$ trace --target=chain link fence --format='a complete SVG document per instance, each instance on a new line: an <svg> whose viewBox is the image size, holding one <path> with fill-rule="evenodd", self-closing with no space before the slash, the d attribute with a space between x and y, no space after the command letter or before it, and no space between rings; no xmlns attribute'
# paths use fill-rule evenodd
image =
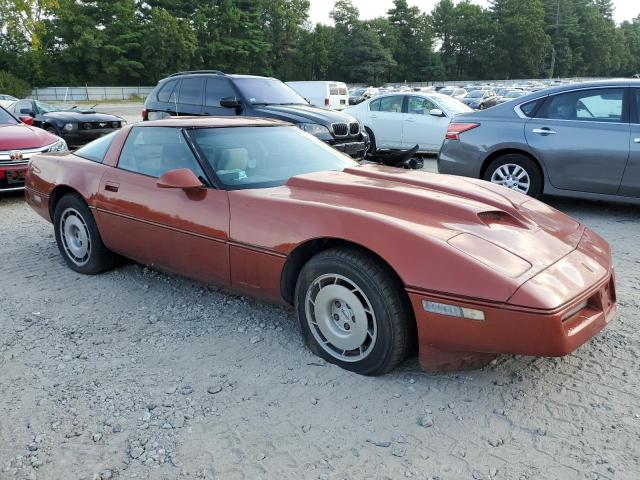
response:
<svg viewBox="0 0 640 480"><path fill-rule="evenodd" d="M70 102L75 101L80 102L85 101L89 102L94 101L113 101L144 100L154 87L150 86L139 86L135 87L57 87L35 88L32 91L32 98L48 102Z"/></svg>

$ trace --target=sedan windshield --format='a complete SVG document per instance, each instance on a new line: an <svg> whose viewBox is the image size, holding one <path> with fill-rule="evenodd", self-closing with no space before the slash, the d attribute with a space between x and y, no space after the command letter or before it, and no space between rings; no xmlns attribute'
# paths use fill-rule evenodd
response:
<svg viewBox="0 0 640 480"><path fill-rule="evenodd" d="M507 93L506 92L505 98L517 98L524 95L524 92L520 91L512 91Z"/></svg>
<svg viewBox="0 0 640 480"><path fill-rule="evenodd" d="M231 189L262 188L283 185L293 176L320 171L341 171L348 167L358 166L357 162L332 148L323 142L295 127L278 126L276 127L247 127L195 129L189 131L189 135L214 171L220 183Z"/></svg>
<svg viewBox="0 0 640 480"><path fill-rule="evenodd" d="M257 105L261 104L266 105L282 105L301 104L308 105L307 101L290 87L279 80L268 78L261 78L245 77L245 78L235 78L235 84L244 96L252 104Z"/></svg>
<svg viewBox="0 0 640 480"><path fill-rule="evenodd" d="M13 125L17 124L18 122L14 117L1 107L0 108L0 125L4 125L8 124Z"/></svg>
<svg viewBox="0 0 640 480"><path fill-rule="evenodd" d="M37 107L40 112L43 113L58 112L64 110L60 107L56 106L42 102L38 101L35 101Z"/></svg>
<svg viewBox="0 0 640 480"><path fill-rule="evenodd" d="M467 97L472 98L481 98L484 96L485 92L482 90L477 90L470 92L467 96Z"/></svg>

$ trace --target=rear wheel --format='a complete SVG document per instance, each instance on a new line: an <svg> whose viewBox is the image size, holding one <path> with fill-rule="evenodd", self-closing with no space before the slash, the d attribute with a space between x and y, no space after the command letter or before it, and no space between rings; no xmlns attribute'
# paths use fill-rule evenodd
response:
<svg viewBox="0 0 640 480"><path fill-rule="evenodd" d="M501 156L490 163L485 172L484 179L493 183L498 184L519 192L536 198L541 195L543 188L543 178L539 168L532 159L522 154L513 153Z"/></svg>
<svg viewBox="0 0 640 480"><path fill-rule="evenodd" d="M55 237L59 250L68 266L75 271L84 274L97 274L112 268L116 264L118 257L104 246L91 211L81 197L76 194L66 194L56 205L54 215L54 223Z"/></svg>
<svg viewBox="0 0 640 480"><path fill-rule="evenodd" d="M377 149L375 139L375 137L371 129L365 126L365 130L369 136L370 142L365 153L365 159L369 156L373 156L375 153Z"/></svg>
<svg viewBox="0 0 640 480"><path fill-rule="evenodd" d="M365 375L381 375L391 370L404 360L410 348L409 327L412 318L407 305L402 296L402 287L389 271L374 258L362 251L351 248L334 248L320 253L311 259L302 269L296 288L296 310L305 341L315 354L350 371Z"/></svg>

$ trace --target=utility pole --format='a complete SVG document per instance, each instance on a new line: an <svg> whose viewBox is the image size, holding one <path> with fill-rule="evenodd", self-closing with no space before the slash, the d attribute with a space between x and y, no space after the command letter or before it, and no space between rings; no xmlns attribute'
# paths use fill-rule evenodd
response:
<svg viewBox="0 0 640 480"><path fill-rule="evenodd" d="M554 41L552 45L552 56L550 70L550 79L553 79L554 75L556 58L556 43L558 39L559 35L560 17L560 0L558 0L557 4L557 8L555 28L555 36Z"/></svg>

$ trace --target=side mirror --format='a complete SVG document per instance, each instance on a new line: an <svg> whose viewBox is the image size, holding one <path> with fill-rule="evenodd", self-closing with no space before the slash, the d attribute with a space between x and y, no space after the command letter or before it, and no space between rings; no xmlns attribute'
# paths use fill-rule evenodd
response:
<svg viewBox="0 0 640 480"><path fill-rule="evenodd" d="M32 126L33 124L33 119L32 117L27 115L22 115L24 116L20 116L19 119L24 124Z"/></svg>
<svg viewBox="0 0 640 480"><path fill-rule="evenodd" d="M35 115L33 111L31 109L27 108L24 108L20 109L20 114L27 115L31 117L34 117Z"/></svg>
<svg viewBox="0 0 640 480"><path fill-rule="evenodd" d="M199 189L205 186L203 184L189 168L182 168L180 169L176 169L165 172L157 181L156 185L160 188L171 188L187 190Z"/></svg>
<svg viewBox="0 0 640 480"><path fill-rule="evenodd" d="M443 111L439 109L431 109L429 113L432 116L440 117L444 117L445 115Z"/></svg>
<svg viewBox="0 0 640 480"><path fill-rule="evenodd" d="M221 107L238 109L242 107L242 103L241 102L238 98L234 97L225 97L220 100L220 105L223 106Z"/></svg>

